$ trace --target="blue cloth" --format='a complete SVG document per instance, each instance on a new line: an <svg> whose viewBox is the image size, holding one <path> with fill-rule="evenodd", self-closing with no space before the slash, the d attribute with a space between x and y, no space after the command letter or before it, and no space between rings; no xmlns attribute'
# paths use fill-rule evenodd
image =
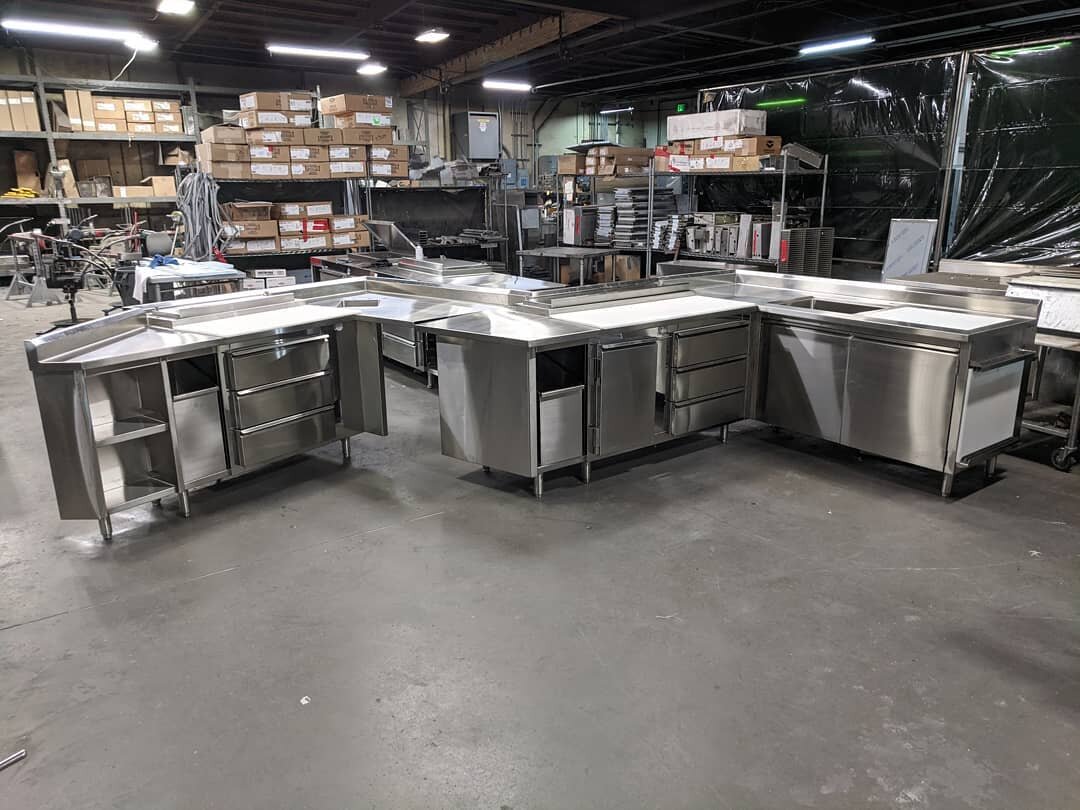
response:
<svg viewBox="0 0 1080 810"><path fill-rule="evenodd" d="M178 260L174 257L167 257L160 254L155 254L150 263L150 267L153 268L169 265L179 265Z"/></svg>

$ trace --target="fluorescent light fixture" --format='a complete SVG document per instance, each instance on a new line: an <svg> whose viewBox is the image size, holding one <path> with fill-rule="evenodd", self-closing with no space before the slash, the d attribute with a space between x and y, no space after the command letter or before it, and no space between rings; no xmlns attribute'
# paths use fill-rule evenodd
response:
<svg viewBox="0 0 1080 810"><path fill-rule="evenodd" d="M136 51L148 51L157 48L157 42L134 30L106 28L76 24L71 24L13 18L0 19L0 26L10 31L45 34L121 42Z"/></svg>
<svg viewBox="0 0 1080 810"><path fill-rule="evenodd" d="M801 56L811 55L857 48L872 44L875 40L874 36L865 35L855 37L825 42L801 47L799 52Z"/></svg>
<svg viewBox="0 0 1080 810"><path fill-rule="evenodd" d="M431 28L419 34L415 37L416 42L427 43L436 43L441 42L449 38L450 34L442 29L436 28Z"/></svg>
<svg viewBox="0 0 1080 810"><path fill-rule="evenodd" d="M504 90L523 92L528 92L532 90L532 86L528 83L515 81L492 79L486 79L482 81L482 86L487 89Z"/></svg>
<svg viewBox="0 0 1080 810"><path fill-rule="evenodd" d="M371 76L381 74L387 70L387 66L377 62L371 62L360 66L356 69L358 74Z"/></svg>
<svg viewBox="0 0 1080 810"><path fill-rule="evenodd" d="M759 102L754 106L760 109L767 109L806 104L806 97L794 97L792 98L771 100Z"/></svg>
<svg viewBox="0 0 1080 810"><path fill-rule="evenodd" d="M160 0L156 10L161 14L184 15L190 14L195 9L195 4L194 0Z"/></svg>
<svg viewBox="0 0 1080 810"><path fill-rule="evenodd" d="M362 61L370 58L370 54L366 51L358 50L328 49L324 48L275 44L269 44L265 47L272 54L279 54L301 56L316 58L337 59L355 61Z"/></svg>
<svg viewBox="0 0 1080 810"><path fill-rule="evenodd" d="M1029 46L1024 46L1012 49L990 52L989 56L994 57L1009 57L1057 50L1066 47L1070 44L1067 40L1061 42L1047 43Z"/></svg>
<svg viewBox="0 0 1080 810"><path fill-rule="evenodd" d="M611 115L620 113L625 112L633 112L635 108L632 105L627 107L608 109L599 111L599 115Z"/></svg>

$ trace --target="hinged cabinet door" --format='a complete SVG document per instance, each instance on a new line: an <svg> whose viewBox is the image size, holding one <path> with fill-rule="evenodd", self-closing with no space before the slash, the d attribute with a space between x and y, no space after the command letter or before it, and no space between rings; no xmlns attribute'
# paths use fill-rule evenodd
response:
<svg viewBox="0 0 1080 810"><path fill-rule="evenodd" d="M388 431L381 345L381 331L378 324L361 321L350 321L342 324L340 330L335 332L337 355L337 370L341 419L342 426L351 431L387 435Z"/></svg>
<svg viewBox="0 0 1080 810"><path fill-rule="evenodd" d="M647 339L618 344L606 344L599 346L597 428L597 455L607 456L635 449L652 444L655 429L656 375L657 348L655 340Z"/></svg>

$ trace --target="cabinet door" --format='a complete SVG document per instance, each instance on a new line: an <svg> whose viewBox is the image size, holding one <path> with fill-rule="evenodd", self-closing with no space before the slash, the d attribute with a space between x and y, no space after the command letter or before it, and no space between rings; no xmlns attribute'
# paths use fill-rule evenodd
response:
<svg viewBox="0 0 1080 810"><path fill-rule="evenodd" d="M656 394L655 385L657 353L656 343L652 338L619 344L606 344L599 348L599 368L598 443L597 454L605 456L628 451L649 445L653 442Z"/></svg>
<svg viewBox="0 0 1080 810"><path fill-rule="evenodd" d="M843 443L868 452L935 470L943 469L951 417L958 362L957 354L948 351L919 348L853 337L851 342L845 403Z"/></svg>
<svg viewBox="0 0 1080 810"><path fill-rule="evenodd" d="M383 435L388 433L381 344L381 331L378 324L359 321L348 321L341 325L340 331L336 331L337 375L342 425L348 430Z"/></svg>
<svg viewBox="0 0 1080 810"><path fill-rule="evenodd" d="M849 337L808 328L771 325L766 327L767 372L763 412L765 422L796 432L839 442L841 436L845 377L848 355Z"/></svg>

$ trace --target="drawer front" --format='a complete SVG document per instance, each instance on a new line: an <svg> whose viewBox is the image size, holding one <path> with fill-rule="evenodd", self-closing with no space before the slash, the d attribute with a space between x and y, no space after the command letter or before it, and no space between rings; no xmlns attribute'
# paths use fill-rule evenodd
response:
<svg viewBox="0 0 1080 810"><path fill-rule="evenodd" d="M581 457L584 451L583 438L583 408L584 386L580 385L554 391L541 393L539 399L539 431L540 435L539 464L543 466Z"/></svg>
<svg viewBox="0 0 1080 810"><path fill-rule="evenodd" d="M382 352L385 357L394 361L413 368L419 367L416 345L412 341L408 341L395 335L384 332L382 342Z"/></svg>
<svg viewBox="0 0 1080 810"><path fill-rule="evenodd" d="M672 406L672 435L678 436L702 430L742 419L744 415L745 391L742 390L690 404Z"/></svg>
<svg viewBox="0 0 1080 810"><path fill-rule="evenodd" d="M723 327L707 331L681 332L673 335L673 364L677 369L746 355L748 350L749 329L747 325L742 324L732 327Z"/></svg>
<svg viewBox="0 0 1080 810"><path fill-rule="evenodd" d="M383 335L393 335L411 343L415 342L416 336L416 328L412 324L406 323L384 322L382 326Z"/></svg>
<svg viewBox="0 0 1080 810"><path fill-rule="evenodd" d="M745 387L747 371L747 360L742 359L720 364L696 368L691 370L675 372L672 399L677 402L691 400Z"/></svg>
<svg viewBox="0 0 1080 810"><path fill-rule="evenodd" d="M329 338L325 334L284 340L262 346L229 352L230 377L233 389L244 389L257 387L326 370L330 364Z"/></svg>
<svg viewBox="0 0 1080 810"><path fill-rule="evenodd" d="M333 408L327 409L256 429L233 431L241 466L249 467L304 452L336 439L336 423Z"/></svg>
<svg viewBox="0 0 1080 810"><path fill-rule="evenodd" d="M248 428L333 404L337 400L333 374L323 371L315 377L268 387L237 395L233 399L236 425L241 428Z"/></svg>

